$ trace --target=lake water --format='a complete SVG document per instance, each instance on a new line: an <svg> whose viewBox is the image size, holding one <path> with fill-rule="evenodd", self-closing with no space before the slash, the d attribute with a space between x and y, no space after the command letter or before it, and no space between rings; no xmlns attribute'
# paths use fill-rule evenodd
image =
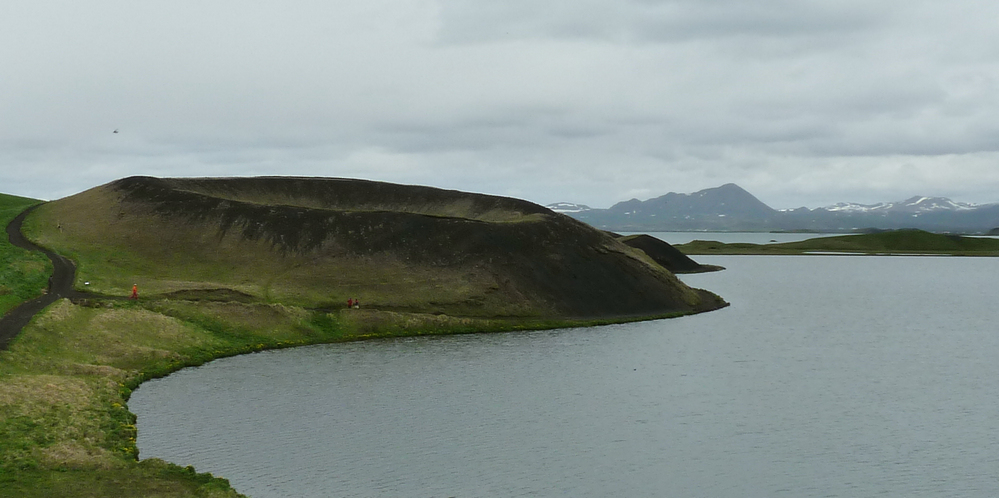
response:
<svg viewBox="0 0 999 498"><path fill-rule="evenodd" d="M999 355L998 258L803 256L700 257L701 262L726 266L723 272L682 276L686 282L717 292L733 304L720 311L676 319L581 329L388 340L281 350L219 360L146 383L135 392L128 406L138 415L140 456L157 457L229 478L236 489L253 497L509 497L513 496L634 497L938 497L999 496L999 377L995 363Z"/></svg>

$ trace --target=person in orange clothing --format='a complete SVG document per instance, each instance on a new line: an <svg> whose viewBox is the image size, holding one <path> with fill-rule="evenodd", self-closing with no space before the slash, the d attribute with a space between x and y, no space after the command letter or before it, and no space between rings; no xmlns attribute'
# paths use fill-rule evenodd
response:
<svg viewBox="0 0 999 498"><path fill-rule="evenodd" d="M130 297L130 299L137 300L138 297L137 292L137 284L134 284L132 289L132 293Z"/></svg>

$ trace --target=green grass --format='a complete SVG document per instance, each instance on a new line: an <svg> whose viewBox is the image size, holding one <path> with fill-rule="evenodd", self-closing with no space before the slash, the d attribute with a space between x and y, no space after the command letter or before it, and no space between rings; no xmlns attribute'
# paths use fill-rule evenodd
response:
<svg viewBox="0 0 999 498"><path fill-rule="evenodd" d="M47 279L51 272L51 262L43 255L13 246L8 242L6 232L0 233L2 240L0 247L0 316L19 304L40 295L47 285ZM10 221L25 209L42 201L8 195L0 194L0 228L5 230Z"/></svg>
<svg viewBox="0 0 999 498"><path fill-rule="evenodd" d="M187 472L165 462L137 462L135 416L126 409L127 397L142 379L184 366L206 361L216 351L234 343L191 324L146 309L134 303L123 303L119 306L94 308L76 306L62 299L34 320L4 353L0 354L0 496L236 496L225 481Z"/></svg>
<svg viewBox="0 0 999 498"><path fill-rule="evenodd" d="M999 256L999 240L986 238L964 237L954 235L936 234L919 230L899 230L879 233L812 238L804 241L774 244L725 243L699 240L675 246L687 255L704 255L709 254L756 255L805 254L817 252L832 252L853 254L934 255L977 256Z"/></svg>
<svg viewBox="0 0 999 498"><path fill-rule="evenodd" d="M157 460L137 462L135 417L125 408L130 389L146 377L210 359L222 347L231 352L255 348L246 337L242 342L215 338L211 332L131 303L112 308L89 308L75 306L64 300L50 307L33 321L0 357L0 497L196 496L205 497L237 496L225 480ZM4 312L43 293L52 265L44 255L11 246L5 234L0 241L0 311ZM4 227L23 210L40 201L0 194L0 223Z"/></svg>
<svg viewBox="0 0 999 498"><path fill-rule="evenodd" d="M131 466L127 469L83 470L64 469L55 471L29 470L19 472L14 478L6 479L0 473L0 497L36 498L67 497L90 498L120 497L124 498L171 497L226 497L237 496L231 489L226 480L216 478L208 473L197 473L193 468L174 465L157 459L149 459Z"/></svg>

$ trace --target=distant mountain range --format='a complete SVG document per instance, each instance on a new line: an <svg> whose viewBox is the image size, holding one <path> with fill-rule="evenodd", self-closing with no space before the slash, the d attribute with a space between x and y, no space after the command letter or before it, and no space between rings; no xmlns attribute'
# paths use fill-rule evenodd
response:
<svg viewBox="0 0 999 498"><path fill-rule="evenodd" d="M774 210L739 186L731 183L689 194L671 193L644 201L634 199L618 203L607 209L594 209L584 205L564 202L548 205L549 209L563 213L601 229L621 231L797 231L842 232L913 228L937 232L985 233L999 229L999 204L967 204L940 197L913 197L903 201L873 204L839 203L832 206L810 209Z"/></svg>

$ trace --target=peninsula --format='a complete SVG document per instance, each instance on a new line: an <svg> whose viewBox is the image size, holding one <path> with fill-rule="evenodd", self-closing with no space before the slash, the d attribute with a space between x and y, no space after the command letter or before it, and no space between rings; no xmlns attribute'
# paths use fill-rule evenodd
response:
<svg viewBox="0 0 999 498"><path fill-rule="evenodd" d="M654 257L585 224L526 201L431 188L342 179L286 178L167 179L133 176L49 203L1 196L0 211L9 226L46 251L52 261L76 263L70 282L44 282L52 268L40 253L2 245L10 271L3 278L4 310L44 293L50 303L0 350L0 496L239 496L224 479L155 459L138 459L135 421L126 404L132 389L145 380L220 357L275 348L382 337L555 328L678 316L717 309L728 304L715 294L684 285ZM26 216L16 216L36 204Z"/></svg>

